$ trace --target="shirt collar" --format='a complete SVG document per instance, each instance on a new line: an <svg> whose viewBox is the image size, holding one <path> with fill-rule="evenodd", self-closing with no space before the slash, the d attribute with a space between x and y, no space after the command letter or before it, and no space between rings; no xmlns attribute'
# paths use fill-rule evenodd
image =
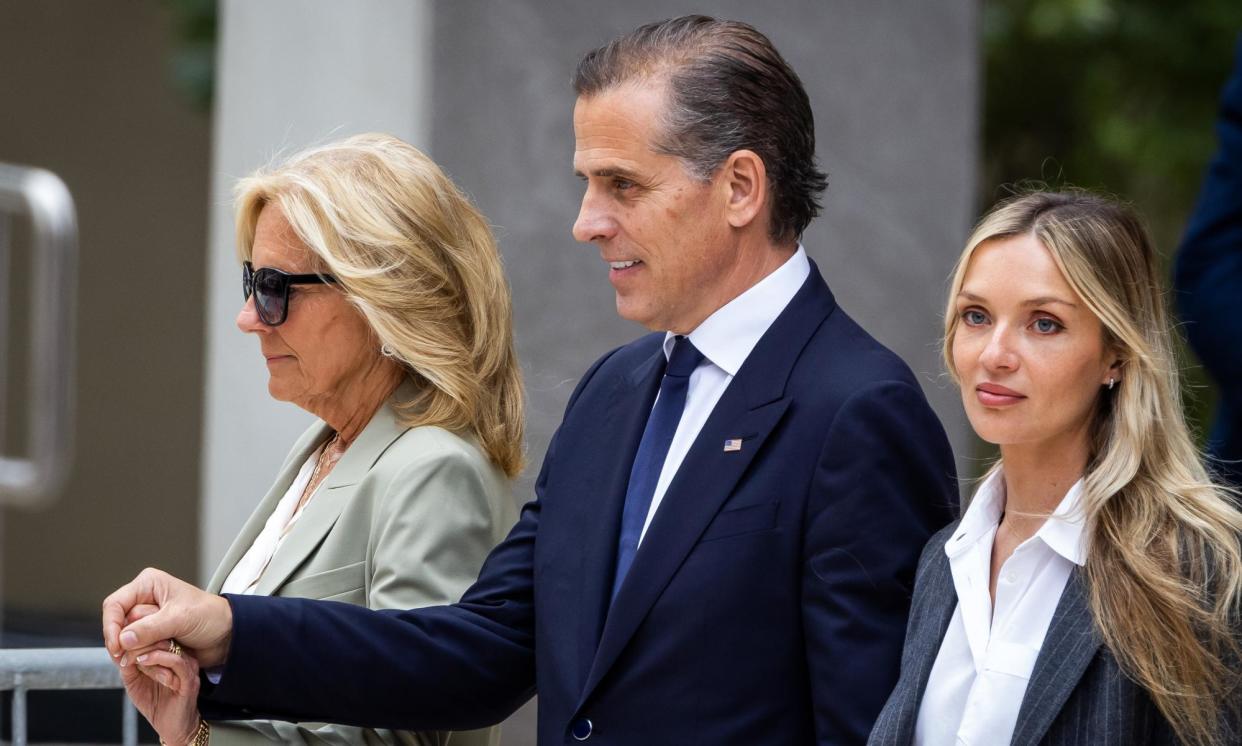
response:
<svg viewBox="0 0 1242 746"><path fill-rule="evenodd" d="M945 545L946 554L951 558L958 556L994 530L999 523L1004 510L1005 488L1002 469L996 469L985 479L976 492L951 539ZM1085 516L1082 506L1083 479L1079 479L1068 491L1051 515L1034 535L1059 555L1079 566L1085 565L1086 549L1084 541Z"/></svg>
<svg viewBox="0 0 1242 746"><path fill-rule="evenodd" d="M1057 553L1079 566L1084 566L1086 558L1085 533L1085 513L1082 503L1084 480L1080 478L1070 489L1054 511L1052 515L1041 527L1036 536L1040 538Z"/></svg>
<svg viewBox="0 0 1242 746"><path fill-rule="evenodd" d="M810 264L804 249L800 244L795 254L774 271L712 314L687 336L705 358L731 376L735 376L743 363L763 335L796 294L810 274ZM667 332L663 347L666 358L671 354L675 336L672 332Z"/></svg>
<svg viewBox="0 0 1242 746"><path fill-rule="evenodd" d="M1003 512L1004 498L1004 483L1001 469L994 469L980 485L969 502L967 508L951 538L945 545L945 552L950 558L954 558L973 546L998 525Z"/></svg>

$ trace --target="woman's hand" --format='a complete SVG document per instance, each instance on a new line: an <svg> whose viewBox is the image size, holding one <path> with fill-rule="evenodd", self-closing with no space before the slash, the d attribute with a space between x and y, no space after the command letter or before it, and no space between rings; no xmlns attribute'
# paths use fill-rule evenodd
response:
<svg viewBox="0 0 1242 746"><path fill-rule="evenodd" d="M176 639L182 643L200 664L209 668L225 662L231 635L232 613L227 600L219 596L206 593L161 571L148 568L103 601L102 614L104 644L114 659L119 659L123 668L134 652L151 648L160 640ZM134 608L140 606L157 608L155 612L131 622L126 622Z"/></svg>
<svg viewBox="0 0 1242 746"><path fill-rule="evenodd" d="M192 743L200 722L200 716L197 709L197 697L199 689L198 664L192 656L171 652L171 641L165 640L144 650L132 651L134 664L120 667L121 678L130 699L157 732L163 742L179 746Z"/></svg>

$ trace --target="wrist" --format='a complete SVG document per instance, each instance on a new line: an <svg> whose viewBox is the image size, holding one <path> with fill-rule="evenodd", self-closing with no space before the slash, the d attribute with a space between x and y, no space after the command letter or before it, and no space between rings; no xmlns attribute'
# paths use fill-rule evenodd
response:
<svg viewBox="0 0 1242 746"><path fill-rule="evenodd" d="M227 658L231 642L233 616L231 604L224 596L214 595L211 602L213 606L209 614L209 618L218 620L221 626L219 641L208 651L195 651L201 668L217 668L223 666Z"/></svg>
<svg viewBox="0 0 1242 746"><path fill-rule="evenodd" d="M210 726L206 721L199 717L195 726L185 737L169 742L161 738L159 742L162 746L173 746L173 744L184 744L184 746L207 746L210 742Z"/></svg>

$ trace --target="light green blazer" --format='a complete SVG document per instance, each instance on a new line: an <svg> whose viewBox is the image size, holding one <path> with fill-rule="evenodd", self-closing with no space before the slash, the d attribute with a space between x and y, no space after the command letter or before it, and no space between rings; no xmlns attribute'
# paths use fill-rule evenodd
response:
<svg viewBox="0 0 1242 746"><path fill-rule="evenodd" d="M255 594L332 600L378 608L404 609L456 602L475 579L488 552L505 537L517 518L510 485L503 473L492 465L471 436L455 434L437 427L409 427L399 424L392 402L410 394L405 384L378 411L340 459L311 500L259 580ZM250 721L242 723L212 723L212 744L417 744L421 746L497 746L500 727L468 732L402 732L320 724ZM274 484L237 536L209 583L208 590L215 593L251 545L306 460L331 434L326 423L317 422L295 443Z"/></svg>

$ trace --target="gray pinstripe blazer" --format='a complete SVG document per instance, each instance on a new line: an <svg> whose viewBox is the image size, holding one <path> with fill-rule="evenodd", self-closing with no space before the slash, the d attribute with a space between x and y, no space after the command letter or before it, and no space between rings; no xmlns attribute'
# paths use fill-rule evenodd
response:
<svg viewBox="0 0 1242 746"><path fill-rule="evenodd" d="M1084 584L1079 568L1075 568L1059 601L1022 701L1011 745L1016 746L1133 746L1178 744L1172 730L1143 689L1128 679L1097 635L1092 622ZM957 603L949 562L943 547L957 526L956 521L931 538L920 559L898 683L880 714L868 742L869 746L906 746L912 743L920 704L934 662Z"/></svg>

